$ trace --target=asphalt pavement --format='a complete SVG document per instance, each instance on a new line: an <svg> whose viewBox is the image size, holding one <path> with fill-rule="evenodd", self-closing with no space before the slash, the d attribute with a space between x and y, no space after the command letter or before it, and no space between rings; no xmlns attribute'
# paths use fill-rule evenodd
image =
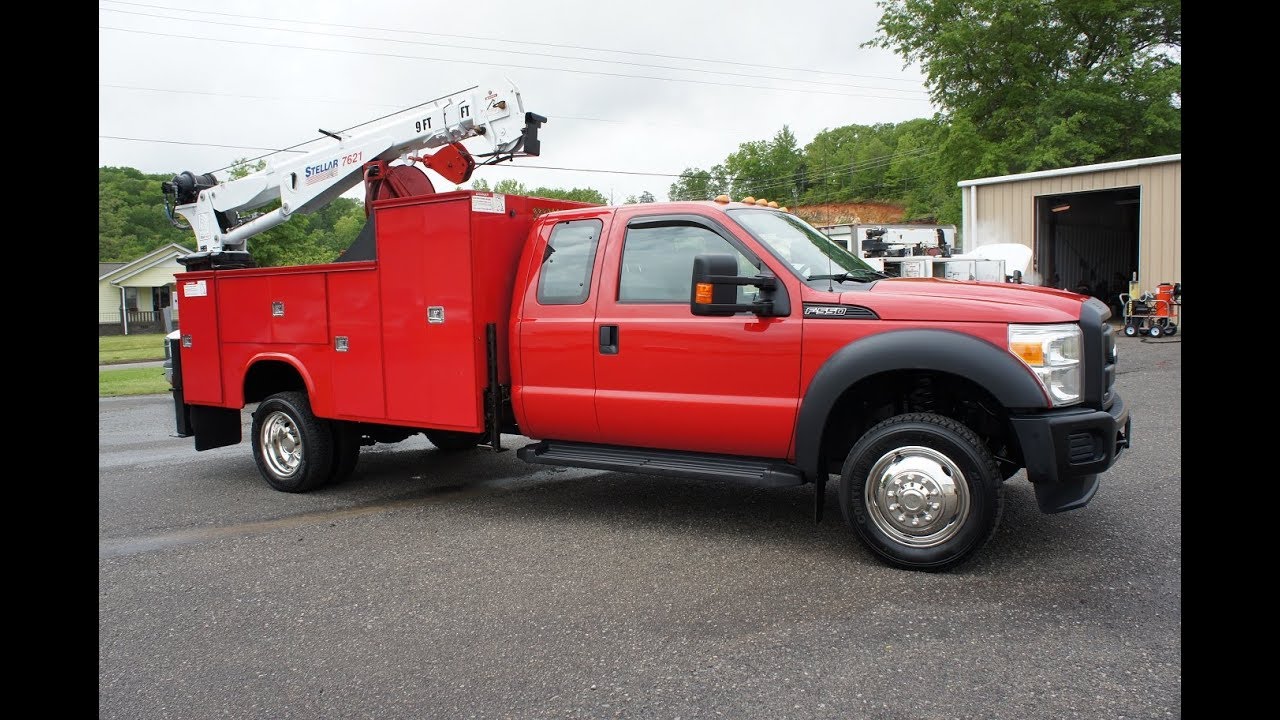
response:
<svg viewBox="0 0 1280 720"><path fill-rule="evenodd" d="M441 453L419 436L398 445L367 447L351 481L303 496L275 492L258 476L248 443L196 454L189 439L174 438L169 396L102 399L99 412L99 718L1160 718L1181 716L1181 336L1160 341L1121 337L1119 387L1133 414L1134 441L1086 509L1042 516L1022 474L1010 480L1002 527L978 557L953 571L934 574L895 570L878 561L843 523L831 484L825 521L812 523L812 487L764 489L618 473L525 465L510 452Z"/></svg>

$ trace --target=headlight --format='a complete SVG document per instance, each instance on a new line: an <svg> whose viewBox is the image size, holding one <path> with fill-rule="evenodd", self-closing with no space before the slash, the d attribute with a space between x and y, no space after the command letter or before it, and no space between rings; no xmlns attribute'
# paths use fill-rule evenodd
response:
<svg viewBox="0 0 1280 720"><path fill-rule="evenodd" d="M1055 325L1010 325L1008 334L1010 351L1032 369L1051 399L1053 406L1058 407L1080 402L1082 390L1081 356L1082 336L1079 326L1075 324L1059 324Z"/></svg>

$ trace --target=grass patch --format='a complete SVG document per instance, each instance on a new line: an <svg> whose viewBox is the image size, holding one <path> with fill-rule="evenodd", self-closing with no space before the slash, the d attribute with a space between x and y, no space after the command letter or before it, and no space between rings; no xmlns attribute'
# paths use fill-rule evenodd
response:
<svg viewBox="0 0 1280 720"><path fill-rule="evenodd" d="M99 341L99 364L159 360L164 360L164 334L154 333L122 336L100 336Z"/></svg>
<svg viewBox="0 0 1280 720"><path fill-rule="evenodd" d="M167 393L170 387L164 377L163 369L159 367L131 368L99 371L99 397L108 397Z"/></svg>

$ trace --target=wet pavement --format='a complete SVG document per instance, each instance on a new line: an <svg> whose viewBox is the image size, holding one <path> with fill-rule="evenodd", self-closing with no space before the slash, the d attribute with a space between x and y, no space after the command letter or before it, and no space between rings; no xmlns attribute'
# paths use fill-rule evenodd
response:
<svg viewBox="0 0 1280 720"><path fill-rule="evenodd" d="M1009 482L1002 527L976 559L948 573L928 574L889 569L859 544L840 516L832 483L824 522L812 523L812 488L752 489L725 484L526 465L509 452L440 453L422 437L366 450L352 480L302 496L275 492L258 476L248 443L196 454L189 439L174 438L169 396L102 399L99 412L99 718L850 718L1160 718L1181 716L1181 335L1161 341L1121 338L1119 388L1132 410L1135 441L1087 509L1043 516L1021 474Z"/></svg>

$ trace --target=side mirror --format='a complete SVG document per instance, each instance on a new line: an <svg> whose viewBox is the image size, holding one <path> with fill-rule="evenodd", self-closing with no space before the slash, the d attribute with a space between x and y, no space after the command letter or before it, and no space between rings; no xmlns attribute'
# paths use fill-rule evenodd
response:
<svg viewBox="0 0 1280 720"><path fill-rule="evenodd" d="M738 275L738 263L734 256L727 254L699 254L694 259L691 285L690 306L692 314L708 316L731 316L739 312L751 312L763 316L774 315L773 291L779 286L775 277L760 275L752 277L742 277ZM749 285L759 287L761 299L754 303L746 304L736 304L738 286Z"/></svg>

